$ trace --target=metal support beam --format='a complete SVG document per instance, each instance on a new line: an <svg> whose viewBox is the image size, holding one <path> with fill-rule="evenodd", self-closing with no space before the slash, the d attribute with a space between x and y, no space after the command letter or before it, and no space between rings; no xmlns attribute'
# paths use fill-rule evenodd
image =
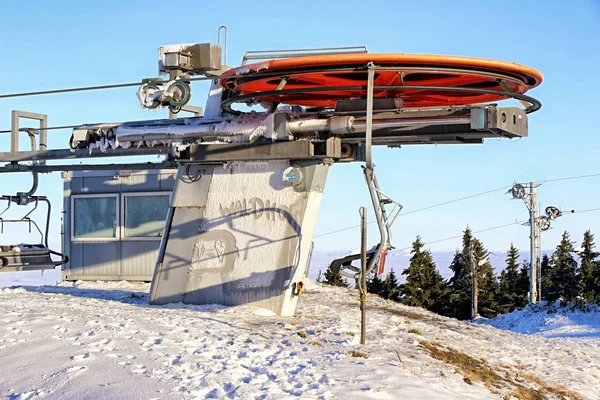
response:
<svg viewBox="0 0 600 400"><path fill-rule="evenodd" d="M383 252L387 250L389 244L388 237L389 228L386 224L386 213L384 203L374 173L374 166L372 160L372 143L373 101L374 79L375 67L372 62L367 65L368 71L367 102L366 119L365 146L366 154L365 158L366 162L363 168L365 179L367 184L380 234L380 242L376 249L375 253L371 259L366 273L370 273L380 261L380 257Z"/></svg>
<svg viewBox="0 0 600 400"><path fill-rule="evenodd" d="M262 142L251 144L246 143L232 144L222 144L192 145L184 151L176 153L176 158L182 162L197 162L219 163L233 161L274 160L294 160L337 159L341 158L341 142L339 138L332 137L325 141L312 141L304 140L296 141Z"/></svg>
<svg viewBox="0 0 600 400"><path fill-rule="evenodd" d="M127 156L167 155L171 154L171 148L164 146L155 146L151 148L146 147L122 149L121 148L104 152L97 151L91 152L88 150L79 150L63 149L39 151L20 151L8 153L6 152L0 152L0 162L7 162L12 163L28 161L59 160L73 159L100 158Z"/></svg>
<svg viewBox="0 0 600 400"><path fill-rule="evenodd" d="M372 148L373 111L374 81L375 68L372 62L367 65L368 71L367 101L366 124L365 128L366 156L366 168L372 170L373 168L371 146Z"/></svg>
<svg viewBox="0 0 600 400"><path fill-rule="evenodd" d="M15 164L10 164L0 168L0 173L29 172L45 173L71 171L111 170L145 170L168 169L173 169L177 168L177 163L173 161L166 161L158 163L123 163L101 164L74 164L52 165L47 165L35 164L31 165Z"/></svg>

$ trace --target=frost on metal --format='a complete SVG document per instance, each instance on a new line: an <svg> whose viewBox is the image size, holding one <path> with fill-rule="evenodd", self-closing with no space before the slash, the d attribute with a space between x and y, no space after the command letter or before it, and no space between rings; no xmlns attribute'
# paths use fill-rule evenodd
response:
<svg viewBox="0 0 600 400"><path fill-rule="evenodd" d="M130 137L138 137L142 136L146 139L152 140L154 136L162 138L171 136L175 139L188 138L201 138L205 136L213 137L222 135L225 139L229 138L233 141L237 138L248 142L252 137L265 136L267 132L267 121L268 117L263 114L251 113L219 120L208 119L204 118L191 118L185 119L183 123L162 124L138 126L132 125L121 125L116 128L116 136L119 141L130 141Z"/></svg>
<svg viewBox="0 0 600 400"><path fill-rule="evenodd" d="M160 46L158 49L158 70L160 75L169 75L164 69L165 57L167 53L174 53L183 51L189 47L195 45L192 43L185 44L180 44Z"/></svg>
<svg viewBox="0 0 600 400"><path fill-rule="evenodd" d="M15 253L25 252L36 251L44 251L48 249L45 246L41 245L31 244L27 244L21 243L21 244L10 246L11 251Z"/></svg>
<svg viewBox="0 0 600 400"><path fill-rule="evenodd" d="M318 189L296 190L282 181L283 171L290 166L288 161L235 162L205 170L199 181L190 183L184 170L180 168L172 200L173 220L165 247L165 259L157 266L151 300L154 305L180 301L190 304L206 304L213 303L229 305L252 304L269 309L279 315L294 315L297 298L294 294L294 284L303 278L308 261L311 241L322 196L322 188L326 175L327 165L316 165L308 168L320 168Z"/></svg>

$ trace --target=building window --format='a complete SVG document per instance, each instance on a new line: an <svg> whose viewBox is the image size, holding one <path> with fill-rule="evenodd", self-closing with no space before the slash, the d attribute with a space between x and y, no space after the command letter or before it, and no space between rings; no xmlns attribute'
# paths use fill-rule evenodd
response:
<svg viewBox="0 0 600 400"><path fill-rule="evenodd" d="M160 239L162 236L166 218L169 207L169 194L143 193L136 193L134 194L123 194L124 210L124 238L137 238Z"/></svg>
<svg viewBox="0 0 600 400"><path fill-rule="evenodd" d="M118 226L117 215L117 195L92 195L84 196L73 196L73 201L72 205L73 209L72 215L73 219L73 239L112 239L117 238L117 230Z"/></svg>

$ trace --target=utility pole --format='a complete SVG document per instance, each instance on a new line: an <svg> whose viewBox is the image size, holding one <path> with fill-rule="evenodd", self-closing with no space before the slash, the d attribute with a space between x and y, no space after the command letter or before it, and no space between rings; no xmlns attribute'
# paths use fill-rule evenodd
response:
<svg viewBox="0 0 600 400"><path fill-rule="evenodd" d="M548 230L551 226L551 221L563 215L559 208L552 206L545 207L545 215L539 215L536 188L541 185L531 181L527 186L516 182L508 192L511 193L513 199L521 199L529 210L530 242L529 290L528 297L529 304L537 304L541 299L541 293L542 289L541 284L541 232ZM525 187L528 186L528 191Z"/></svg>
<svg viewBox="0 0 600 400"><path fill-rule="evenodd" d="M471 320L475 319L478 315L478 263L475 257L475 243L471 241L469 254L470 256L470 261L472 268L472 299Z"/></svg>
<svg viewBox="0 0 600 400"><path fill-rule="evenodd" d="M537 221L537 204L536 185L532 182L530 182L529 206L528 206L530 214L529 222L530 226L530 264L529 273L530 279L529 298L528 300L530 304L534 304L538 303L538 287L537 283L539 279L538 272L538 263L539 259L538 254L538 249L539 227Z"/></svg>

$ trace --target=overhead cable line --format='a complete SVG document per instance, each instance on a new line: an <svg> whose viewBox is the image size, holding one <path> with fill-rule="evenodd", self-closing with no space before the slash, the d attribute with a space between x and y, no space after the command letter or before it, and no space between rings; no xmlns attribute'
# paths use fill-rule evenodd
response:
<svg viewBox="0 0 600 400"><path fill-rule="evenodd" d="M41 128L25 128L23 127L18 130L25 133L28 130L40 131L44 130L45 131L53 130L66 129L70 129L75 128L81 126L81 124L79 125L70 125L60 126ZM0 134L6 133L10 133L11 132L10 128L9 130L4 130L0 131Z"/></svg>
<svg viewBox="0 0 600 400"><path fill-rule="evenodd" d="M512 186L504 186L499 188L498 188L467 196L444 202L428 206L422 208L409 211L401 214L398 216L402 216L434 208L453 203L469 199L491 193L498 191L507 189ZM312 238L317 238L353 229L360 227L359 225L355 225L349 227L343 228L333 231L327 232L322 234L316 235ZM372 221L368 223L371 224L376 221Z"/></svg>
<svg viewBox="0 0 600 400"><path fill-rule="evenodd" d="M522 221L515 221L510 223L492 227L479 230L475 231L472 231L472 234L476 234L489 231L498 229L514 225L520 225L528 221L524 220ZM454 236L427 242L423 244L426 245L433 244L437 243L455 239L464 237L462 233L461 234ZM396 251L406 250L412 248L412 246L398 249L394 250Z"/></svg>
<svg viewBox="0 0 600 400"><path fill-rule="evenodd" d="M143 80L141 81L124 83L90 86L77 87L39 91L23 92L4 94L0 94L0 99L22 97L44 95L68 93L76 92L89 91L112 89L131 87L140 86L147 82L147 80ZM198 81L208 81L221 79L219 76L202 76L192 77L186 76L184 80L187 82ZM253 77L259 77L278 76L277 72L264 72L252 74ZM346 70L349 68L341 68L336 70ZM243 76L243 74L238 74L237 77ZM167 83L165 80L163 83Z"/></svg>
<svg viewBox="0 0 600 400"><path fill-rule="evenodd" d="M594 209L578 210L574 210L566 214L562 214L565 215L580 213L585 213L589 212L600 211L600 208L592 208Z"/></svg>
<svg viewBox="0 0 600 400"><path fill-rule="evenodd" d="M144 82L139 81L135 82L103 85L91 86L78 87L58 89L39 91L23 92L4 94L0 94L0 99L22 97L44 95L68 93L112 89L141 86ZM186 78L185 81L204 81L218 79L215 77L196 77L192 78Z"/></svg>
<svg viewBox="0 0 600 400"><path fill-rule="evenodd" d="M5 94L0 94L0 99L21 97L42 95L55 94L75 92L88 91L110 89L129 87L139 86L143 83L138 82L132 83L115 84L107 85L91 86L70 88L39 91L25 92Z"/></svg>
<svg viewBox="0 0 600 400"><path fill-rule="evenodd" d="M517 221L510 223L489 228L487 228L471 232L474 234L476 234L498 229L514 225L521 225L530 222L527 220L523 220L521 221ZM463 237L463 233L458 235L454 236L427 242L424 243L424 245L434 244L437 243L455 239ZM585 213L589 212L600 211L600 208L592 208L594 209L576 210L571 212L568 214L581 213ZM396 251L406 250L413 248L412 247L407 247L394 250Z"/></svg>
<svg viewBox="0 0 600 400"><path fill-rule="evenodd" d="M548 179L541 181L541 183L552 182L568 180L579 179L593 177L599 177L600 175L600 173L596 173L594 174L582 175L578 176L566 177L562 178Z"/></svg>
<svg viewBox="0 0 600 400"><path fill-rule="evenodd" d="M480 196L502 190L510 188L512 186L505 186L498 188L475 194L436 204L418 209L413 210L400 214L399 217L418 212L465 200ZM592 174L568 177L546 180L545 182L565 181L566 180L579 179L592 177L596 177L600 176L600 173L596 174ZM350 226L314 236L313 238L317 238L327 236L349 230L355 229L361 227L358 225ZM592 210L575 211L575 213L580 213L585 212L596 211L596 209L590 209ZM372 221L367 224L372 224L376 221Z"/></svg>
<svg viewBox="0 0 600 400"><path fill-rule="evenodd" d="M448 201L414 210L412 210L400 215L406 215L426 210L445 205L469 199L498 191L508 189L513 186L504 186L499 188L498 188L479 193Z"/></svg>

